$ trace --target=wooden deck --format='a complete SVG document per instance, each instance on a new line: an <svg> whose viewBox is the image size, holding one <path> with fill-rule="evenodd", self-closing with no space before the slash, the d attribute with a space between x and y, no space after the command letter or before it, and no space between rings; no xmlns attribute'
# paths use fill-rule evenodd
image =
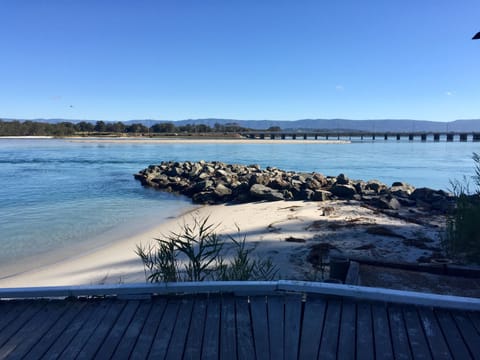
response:
<svg viewBox="0 0 480 360"><path fill-rule="evenodd" d="M451 359L480 359L480 312L455 310L358 300L314 294L303 295L285 294L262 296L235 296L231 294L208 295L158 296L142 300L123 300L115 298L58 300L0 300L0 358L53 359L57 358L140 359L146 358L165 359L363 359Z"/></svg>

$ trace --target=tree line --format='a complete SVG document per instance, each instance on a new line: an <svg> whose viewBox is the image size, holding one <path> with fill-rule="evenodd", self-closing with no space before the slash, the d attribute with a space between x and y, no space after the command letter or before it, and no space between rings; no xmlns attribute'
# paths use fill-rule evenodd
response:
<svg viewBox="0 0 480 360"><path fill-rule="evenodd" d="M127 125L121 122L110 122L98 121L94 123L83 121L76 123L69 122L51 123L31 121L20 121L16 120L12 121L4 121L0 119L0 136L61 136L84 135L129 134L195 134L218 133L235 133L252 130L247 128L242 127L235 123L220 124L216 123L213 127L203 124L190 124L178 126L170 122L158 123L148 127L140 123L135 123ZM276 127L267 129L273 131L278 131L281 129Z"/></svg>

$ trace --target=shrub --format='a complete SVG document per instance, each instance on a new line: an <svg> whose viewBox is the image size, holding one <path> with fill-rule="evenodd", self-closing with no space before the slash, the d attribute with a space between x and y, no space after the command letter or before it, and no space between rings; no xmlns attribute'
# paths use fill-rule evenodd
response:
<svg viewBox="0 0 480 360"><path fill-rule="evenodd" d="M216 234L217 226L208 223L208 217L204 219L195 218L192 225L184 224L180 232L154 239L155 243L148 246L137 245L136 253L143 261L147 281L154 282L202 281L209 280L270 280L274 279L278 271L269 258L259 259L251 255L254 249L247 246L245 236L238 240L231 236L227 236L225 241Z"/></svg>
<svg viewBox="0 0 480 360"><path fill-rule="evenodd" d="M447 217L446 232L444 239L444 246L447 253L451 256L468 260L474 262L480 262L480 155L473 153L472 157L475 163L475 174L473 178L476 187L473 193L470 192L469 183L465 177L463 183L456 180L452 182L452 188L455 195L457 197L455 209L451 215Z"/></svg>

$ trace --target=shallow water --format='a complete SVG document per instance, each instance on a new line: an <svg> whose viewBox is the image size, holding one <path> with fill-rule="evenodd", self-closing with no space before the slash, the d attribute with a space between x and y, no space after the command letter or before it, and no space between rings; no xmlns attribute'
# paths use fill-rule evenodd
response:
<svg viewBox="0 0 480 360"><path fill-rule="evenodd" d="M389 184L395 181L406 181L415 186L448 189L450 179L473 175L472 151L480 152L480 143L412 142L382 141L345 144L309 144L298 140L298 144L282 144L280 140L272 144L250 144L128 143L123 142L91 143L52 139L33 140L27 139L0 139L0 264L6 264L21 258L68 247L73 244L89 239L108 240L108 234L127 235L141 226L150 226L187 209L192 205L185 198L144 188L131 176L147 166L165 160L220 160L228 163L259 164L263 167L274 166L287 170L304 171L308 172L315 171L328 175L343 173L354 179L377 179Z"/></svg>

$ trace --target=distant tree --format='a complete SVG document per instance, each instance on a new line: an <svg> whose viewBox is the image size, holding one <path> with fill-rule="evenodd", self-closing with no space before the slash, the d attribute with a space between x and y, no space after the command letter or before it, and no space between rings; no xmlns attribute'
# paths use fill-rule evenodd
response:
<svg viewBox="0 0 480 360"><path fill-rule="evenodd" d="M125 131L128 133L145 133L149 131L149 128L139 123L135 123L128 126L126 126Z"/></svg>
<svg viewBox="0 0 480 360"><path fill-rule="evenodd" d="M117 122L113 123L108 123L106 126L106 131L111 132L117 133L121 133L125 132L126 126L121 122Z"/></svg>
<svg viewBox="0 0 480 360"><path fill-rule="evenodd" d="M106 125L104 121L97 121L95 127L94 126L94 131L99 132L105 132L106 130Z"/></svg>
<svg viewBox="0 0 480 360"><path fill-rule="evenodd" d="M81 121L75 125L75 130L79 132L93 132L95 128L93 124L90 123L85 121Z"/></svg>
<svg viewBox="0 0 480 360"><path fill-rule="evenodd" d="M153 125L151 128L150 128L152 132L157 133L173 133L176 131L176 127L171 123L161 123Z"/></svg>

